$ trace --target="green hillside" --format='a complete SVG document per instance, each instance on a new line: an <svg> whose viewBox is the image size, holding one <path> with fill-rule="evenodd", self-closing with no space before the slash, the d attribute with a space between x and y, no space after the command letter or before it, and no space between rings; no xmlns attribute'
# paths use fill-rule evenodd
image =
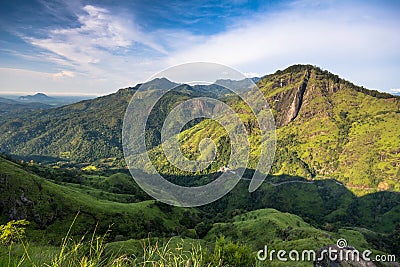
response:
<svg viewBox="0 0 400 267"><path fill-rule="evenodd" d="M317 179L333 178L343 183L355 193L362 194L386 190L399 192L400 166L400 136L397 130L400 126L400 98L388 94L368 90L354 85L328 72L309 65L295 65L287 69L265 77L258 82L260 88L268 99L275 117L277 128L277 151L271 173L278 175L284 174ZM229 154L229 144L227 132L219 125L211 120L204 120L195 126L182 132L180 136L182 152L189 158L195 158L200 156L198 148L202 139L209 137L216 143L219 157L213 162L208 171L215 172L227 161L223 155ZM239 114L250 136L251 151L249 168L255 168L262 145L257 134L257 125L247 106L240 99L227 96L224 100ZM162 173L187 174L170 165L162 152L161 146L150 151L152 161Z"/></svg>
<svg viewBox="0 0 400 267"><path fill-rule="evenodd" d="M88 235L96 229L97 234L102 235L108 232L106 240L108 249L117 252L113 257L121 254L124 258L133 260L130 255L135 255L136 261L145 256L142 247L146 237L152 237L151 244L159 240L161 248L169 246L170 257L176 257L180 252L173 247L182 245L178 242L167 243L171 236L182 236L190 249L193 243L200 244L204 262L213 262L216 253L219 249L223 249L227 262L231 252L240 251L254 263L253 253L267 245L277 249L290 249L294 248L317 249L328 244L334 244L338 238L344 238L353 246L359 249L372 249L375 253L379 251L398 254L397 242L400 217L400 195L392 192L380 192L361 197L356 196L343 186L333 180L307 181L300 177L281 176L271 177L255 192L249 193L247 189L249 181L242 181L228 194L218 201L196 209L177 208L151 200L146 196L128 175L121 173L94 172L90 173L73 169L64 169L52 168L33 163L14 163L0 156L0 225L10 220L26 219L31 223L26 231L27 239L30 243L29 251L38 262L47 262L59 252L59 247L54 245L60 244L76 215L78 215L70 236L79 241L81 236ZM25 252L17 246L13 255L16 259ZM5 262L7 253L2 254L3 249L0 245L0 264ZM78 242L89 242L86 238ZM38 172L46 177L38 176ZM104 257L111 257L109 253Z"/></svg>
<svg viewBox="0 0 400 267"><path fill-rule="evenodd" d="M314 67L306 66L298 66L298 75L302 74L304 90L300 92L301 100L297 103L291 95L296 95L300 86L295 82L300 79L290 71L279 76L267 76L259 84L261 88L270 98L270 102L277 113L277 124L282 127L277 129L278 145L278 150L274 172L310 177L317 176L334 177L338 180L343 182L355 192L364 193L379 190L390 190L399 191L399 177L400 155L398 149L400 145L400 137L398 131L400 119L400 99L387 94L367 90L340 79L336 76ZM288 106L294 109L295 113L286 112Z"/></svg>
<svg viewBox="0 0 400 267"><path fill-rule="evenodd" d="M60 247L52 245L40 245L31 241L24 251L20 245L15 245L12 249L13 256L10 263L22 266L38 265L54 266L58 265L77 266L84 266L85 262L95 266L115 266L110 262L117 262L119 266L146 266L150 263L154 266L188 266L188 262L196 266L236 266L240 267L259 266L289 266L314 266L312 260L305 258L298 263L290 261L286 262L279 261L275 254L272 260L268 258L263 262L256 259L257 252L267 247L269 252L282 249L289 251L294 249L301 254L303 250L308 251L312 250L317 251L324 246L335 244L338 239L344 239L353 247L362 252L367 249L372 251L372 257L377 254L384 255L388 252L376 249L365 237L362 229L356 229L344 228L333 231L321 230L310 225L297 216L272 209L263 209L245 213L233 217L228 223L215 223L206 236L202 239L197 239L184 237L162 238L131 239L123 241L106 242L106 236L99 236L94 239L83 238L79 241L69 240ZM7 264L7 253L2 254L4 248L0 247L0 264ZM344 262L335 266L349 266Z"/></svg>
<svg viewBox="0 0 400 267"><path fill-rule="evenodd" d="M170 235L178 229L184 228L180 222L184 218L193 218L194 222L199 220L197 213L191 210L185 210L161 204L150 200L140 202L140 191L139 198L123 192L113 193L113 187L123 187L124 174L107 177L102 183L106 184L109 192L97 189L93 186L89 186L60 182L56 183L38 176L21 168L21 166L0 157L0 190L1 194L0 203L0 221L27 219L32 222L28 234L31 240L59 243L67 231L75 216L79 213L73 235L82 235L93 230L98 223L97 229L102 234L113 225L112 239L117 236L122 239L133 238L143 238L151 234L157 236Z"/></svg>
<svg viewBox="0 0 400 267"><path fill-rule="evenodd" d="M46 235L60 238L75 215L79 210L82 221L78 223L83 227L78 232L92 229L96 223L101 221L101 228L103 232L109 225L114 224L113 236L120 236L120 238L143 237L150 231L155 235L167 236L173 233L188 233L190 237L196 236L203 237L212 223L229 221L233 216L249 211L267 208L271 208L298 215L317 228L336 229L343 227L359 227L369 229L378 233L389 234L395 231L400 219L400 194L391 192L380 192L361 197L356 196L339 183L331 180L307 181L300 177L281 176L269 177L259 189L251 193L247 192L249 181L242 181L228 194L216 202L194 209L178 209L158 202L150 201L148 196L138 187L131 177L123 173L109 174L79 172L61 169L55 169L29 163L21 165L0 158L1 175L0 184L1 196L0 200L1 220L6 221L12 219L27 219L34 222L35 236ZM46 179L38 176L37 172L46 175ZM207 175L195 180L207 179ZM245 177L251 177L251 173L246 173ZM177 181L186 177L175 177Z"/></svg>
<svg viewBox="0 0 400 267"><path fill-rule="evenodd" d="M215 93L209 93L201 86L178 85L165 79L156 79L147 83L128 88L122 89L113 94L90 100L83 101L62 107L22 114L12 117L8 117L0 126L0 151L18 156L28 161L32 160L49 163L59 162L86 163L95 163L100 164L106 161L108 166L119 167L124 166L121 139L122 124L125 111L132 96L139 88L144 91L139 92L143 98L157 88L166 89L177 87L162 97L149 118L146 136L148 145L152 147L160 143L160 133L163 120L174 106L190 98L207 95L217 97ZM221 89L216 87L216 92Z"/></svg>
<svg viewBox="0 0 400 267"><path fill-rule="evenodd" d="M347 228L336 229L335 231L322 230L307 223L300 217L287 213L280 212L274 209L261 209L254 211L248 212L237 215L227 222L219 223L215 223L206 236L200 240L187 238L183 239L176 238L169 240L158 240L161 252L165 249L173 249L190 251L193 246L202 248L203 256L206 262L211 260L210 256L218 247L223 249L219 255L222 259L226 260L228 252L239 254L242 250L251 255L248 265L237 265L241 266L294 266L295 262L280 262L275 258L271 262L268 258L265 262L255 260L256 252L267 246L270 251L283 249L287 251L294 249L298 251L307 250L311 249L316 251L325 245L335 244L338 239L343 238L347 240L350 245L361 251L368 249L372 249L374 255L383 252L372 247L374 247L364 236L361 229L359 230ZM143 251L142 247L143 241L137 240L129 240L127 241L108 243L109 248L113 250L136 255L143 256ZM312 262L307 260L298 264L298 266L314 266Z"/></svg>

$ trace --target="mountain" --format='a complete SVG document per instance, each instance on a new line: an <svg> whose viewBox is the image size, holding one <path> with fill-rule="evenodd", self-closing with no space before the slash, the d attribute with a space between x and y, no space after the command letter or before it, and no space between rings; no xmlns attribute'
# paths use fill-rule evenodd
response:
<svg viewBox="0 0 400 267"><path fill-rule="evenodd" d="M2 97L0 97L0 103L9 104L14 104L18 103L17 101L10 99Z"/></svg>
<svg viewBox="0 0 400 267"><path fill-rule="evenodd" d="M255 83L257 83L263 78L259 77L253 77L249 79L251 80Z"/></svg>
<svg viewBox="0 0 400 267"><path fill-rule="evenodd" d="M251 79L248 78L240 80L223 79L219 79L214 83L224 87L225 87L231 90L235 90L237 92L245 92L249 90L253 87L255 82L255 78ZM228 94L232 94L232 92L230 91L224 91L225 95Z"/></svg>
<svg viewBox="0 0 400 267"><path fill-rule="evenodd" d="M258 85L270 104L275 117L277 129L277 150L271 172L276 175L287 174L314 179L334 178L342 182L355 193L360 194L385 190L400 191L400 156L399 152L400 140L397 130L400 126L400 98L389 94L370 90L355 85L319 68L308 65L295 65L286 69L264 77L259 81ZM230 146L226 142L228 136L221 126L210 120L204 120L194 127L183 131L180 135L182 150L189 156L200 157L198 149L201 140L212 135L218 149L223 150ZM249 116L249 111L245 104L235 97L228 97L224 100L242 116L247 132L253 137L249 140L257 140L256 124L253 117ZM150 151L152 162L161 173L178 173L189 175L168 164L160 146ZM262 144L255 142L251 148L249 168L255 168ZM214 164L209 171L217 171L223 164L222 160Z"/></svg>
<svg viewBox="0 0 400 267"><path fill-rule="evenodd" d="M334 178L342 182L355 193L362 194L384 190L399 191L400 141L397 130L400 126L400 98L388 94L366 89L339 78L338 76L311 65L295 65L262 77L258 84L268 101L274 114L277 128L277 152L271 173L278 175L285 174L317 179ZM44 156L65 161L93 163L101 166L102 162L107 161L108 166L123 167L121 143L121 131L123 116L131 97L141 85L123 89L110 95L58 108L30 113L8 121L0 126L0 151L24 157L29 160L35 156ZM146 90L140 92L144 98L154 90L177 87L162 98L153 111L149 119L146 135L148 148L152 149L154 163L166 174L180 174L165 162L165 158L159 152L161 126L165 117L172 108L183 101L196 96L216 96L227 103L242 116L247 131L253 136L257 135L256 124L247 107L236 97L224 92L225 89L215 85L180 85L161 78L143 85ZM185 152L196 158L197 148L202 137L210 136L211 132L219 147L223 149L228 146L226 132L208 120L197 120L188 125L181 134L182 147L191 148ZM253 168L258 156L260 143L254 142L251 148L251 158L249 168ZM209 171L216 171L224 162L220 161ZM234 82L224 81L226 85Z"/></svg>
<svg viewBox="0 0 400 267"><path fill-rule="evenodd" d="M43 93L36 93L35 95L31 95L21 96L17 99L20 101L31 102L47 102L55 100L51 97L50 97Z"/></svg>
<svg viewBox="0 0 400 267"><path fill-rule="evenodd" d="M92 99L96 97L94 96L87 95L69 96L51 96L51 97L43 93L37 93L33 95L20 96L18 97L14 95L7 96L20 103L28 104L26 103L40 103L52 106L53 107L58 107L75 103L85 100Z"/></svg>
<svg viewBox="0 0 400 267"><path fill-rule="evenodd" d="M24 103L10 99L6 98L0 97L0 121L9 117L16 116L20 114L31 112L35 110L46 109L51 108L51 106L46 104L35 102Z"/></svg>
<svg viewBox="0 0 400 267"><path fill-rule="evenodd" d="M175 88L178 84L166 81L166 79L157 79L143 85L139 84L134 87L121 89L113 94L91 100L86 100L70 105L19 115L6 121L0 128L2 138L0 151L27 157L44 156L53 158L57 160L70 160L78 162L91 162L107 158L117 158L115 164L120 165L122 161L121 136L122 123L125 110L131 98L141 85L144 91L140 94L144 97L161 84L166 89ZM178 102L203 94L186 85L181 85L163 97L163 103L172 106ZM149 122L152 128L158 128L169 109L160 110L151 116ZM159 143L159 131L149 130L148 137L151 143Z"/></svg>
<svg viewBox="0 0 400 267"><path fill-rule="evenodd" d="M310 66L295 65L283 71L265 77L258 84L270 101L272 107L276 112L278 147L276 162L273 171L306 177L319 176L335 177L356 191L392 190L399 191L400 165L400 155L398 149L400 145L400 140L397 130L400 126L400 98L384 93L368 90L362 87L356 86L326 71Z"/></svg>
<svg viewBox="0 0 400 267"><path fill-rule="evenodd" d="M149 90L166 89L164 90L172 89L180 84L170 81L164 77L162 78L156 78L150 81L143 84L139 84L139 85L141 88L141 90ZM138 88L138 86L135 87Z"/></svg>
<svg viewBox="0 0 400 267"><path fill-rule="evenodd" d="M120 91L120 92L104 97L83 101L70 105L20 115L9 120L2 125L1 136L5 138L2 143L2 151L8 152L19 155L32 156L37 155L57 158L78 160L82 162L88 161L100 158L116 157L121 157L120 144L120 132L124 111L132 95L131 91Z"/></svg>

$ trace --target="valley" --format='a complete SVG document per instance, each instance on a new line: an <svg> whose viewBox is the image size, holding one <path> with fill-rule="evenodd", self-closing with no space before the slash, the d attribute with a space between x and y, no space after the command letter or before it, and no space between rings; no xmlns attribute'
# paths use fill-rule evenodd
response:
<svg viewBox="0 0 400 267"><path fill-rule="evenodd" d="M112 254L115 258L126 257L127 266L138 264L148 256L144 246L148 243L148 250L159 246L163 252L185 247L189 254L169 254L187 260L191 257L201 257L201 266L262 266L255 259L255 253L266 245L278 249L319 249L343 238L352 246L360 250L371 249L374 255L389 254L400 256L400 112L400 97L363 88L313 65L295 65L257 79L257 85L268 101L276 124L276 154L271 170L261 187L250 193L248 187L265 142L259 138L259 128L248 106L238 97L222 86L237 86L250 94L245 81L220 81L221 84L203 85L186 85L163 79L156 79L144 84L122 89L113 94L58 107L45 107L33 110L21 109L19 113L0 117L0 225L12 220L25 220L31 222L26 228L26 239L30 242L29 249L39 262L50 262L56 258L66 239L73 243L91 244L88 236L94 232L104 238L104 255L99 255L97 259L103 259ZM231 192L215 202L195 208L183 208L171 206L153 199L141 189L130 175L123 156L121 130L126 107L140 86L146 89L140 92L143 99L154 90L173 89L162 97L150 115L146 129L146 144L152 164L169 181L184 186L196 186L205 184L219 177L221 167L225 167L230 149L229 135L221 126L210 119L191 120L178 135L183 155L191 159L200 159L199 145L204 138L211 138L216 144L217 157L207 169L194 173L183 171L170 164L163 152L160 135L162 124L169 112L182 102L195 97L214 97L229 105L239 116L245 126L250 142L250 160L243 177ZM14 265L24 256L24 249L19 243L14 252ZM0 264L7 264L7 251L4 246L0 251ZM264 266L288 266L276 260ZM37 251L45 249L49 254L40 258ZM148 165L136 166L144 172L148 171ZM313 266L313 262L309 261L299 266ZM156 254L158 260L167 254Z"/></svg>

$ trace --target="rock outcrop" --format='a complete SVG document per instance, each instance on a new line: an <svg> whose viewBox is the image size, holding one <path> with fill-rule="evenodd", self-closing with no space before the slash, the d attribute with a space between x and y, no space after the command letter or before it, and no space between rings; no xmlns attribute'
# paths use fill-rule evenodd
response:
<svg viewBox="0 0 400 267"><path fill-rule="evenodd" d="M297 83L292 84L292 76L287 81L281 78L279 84L280 87L289 86L293 86L293 88L282 92L277 94L273 99L274 103L274 107L279 115L276 119L277 128L288 124L296 118L300 110L303 103L303 97L307 88L309 77L310 79L311 70L307 69L304 73L304 75L300 84L296 85Z"/></svg>

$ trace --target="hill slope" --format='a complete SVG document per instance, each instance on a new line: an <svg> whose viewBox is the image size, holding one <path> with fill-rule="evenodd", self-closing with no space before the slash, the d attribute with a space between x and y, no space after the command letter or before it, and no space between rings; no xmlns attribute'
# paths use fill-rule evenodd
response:
<svg viewBox="0 0 400 267"><path fill-rule="evenodd" d="M268 97L273 109L277 112L276 120L279 127L277 131L278 141L277 163L273 171L279 173L295 174L307 177L317 175L335 177L354 190L362 189L366 191L375 189L399 191L400 168L400 135L396 129L400 129L400 98L384 93L367 90L340 79L335 75L311 66L293 66L277 75L267 76L258 84Z"/></svg>
<svg viewBox="0 0 400 267"><path fill-rule="evenodd" d="M271 106L277 125L277 149L272 174L286 174L319 179L334 178L342 182L356 193L363 194L383 190L400 191L400 136L397 129L400 129L400 98L384 93L368 90L354 85L330 73L309 65L296 65L262 78L258 84ZM210 120L204 120L195 126L182 132L180 138L183 152L195 158L200 156L198 149L201 140L206 137L212 137L220 151L229 146L226 141L228 136L221 126ZM257 139L257 125L244 104L236 97L227 97L225 100L241 117L250 136L251 146L250 163L249 168L255 168L262 144ZM168 164L160 146L151 151L153 162L161 173L179 173L179 170ZM219 164L214 162L211 171L217 171L225 159L221 157Z"/></svg>
<svg viewBox="0 0 400 267"><path fill-rule="evenodd" d="M205 96L204 88L184 85L180 86L165 79L156 79L143 85L139 84L135 87L122 89L113 94L91 100L86 100L74 104L56 108L18 115L9 119L0 126L0 151L19 156L24 156L27 160L35 158L52 159L52 161L65 160L76 162L92 162L107 158L116 158L115 165L121 167L122 159L121 130L125 110L132 96L141 85L145 90L141 93L143 98L153 90L160 90L154 88L167 89L178 87L164 96L156 107L156 111L149 118L149 126L146 135L150 146L158 144L162 120L174 106L187 99L197 96Z"/></svg>
<svg viewBox="0 0 400 267"><path fill-rule="evenodd" d="M119 173L107 176L47 167L30 163L18 164L0 157L0 225L12 219L28 219L31 223L27 232L29 240L43 245L60 243L77 213L79 214L71 235L79 237L96 229L96 233L103 234L111 227L107 240L114 241L152 237L168 237L179 235L183 237L200 238L210 241L221 234L232 240L250 245L254 251L266 245L281 248L316 248L332 243L340 237L347 239L351 245L396 253L400 253L396 248L400 217L400 194L392 192L380 192L361 197L356 196L343 186L333 180L307 181L299 177L269 177L257 191L251 193L247 191L249 181L242 181L229 193L217 201L196 209L178 208L155 201L149 200L129 175ZM42 172L46 179L36 174ZM179 180L184 177L175 177Z"/></svg>
<svg viewBox="0 0 400 267"><path fill-rule="evenodd" d="M164 208L153 201L145 201L133 203L123 203L107 200L107 192L93 195L93 188L65 183L55 183L26 171L17 164L0 157L0 224L10 220L28 219L32 223L28 232L31 239L39 242L44 240L59 243L78 212L79 216L73 230L73 235L81 236L88 231L93 231L97 224L98 232L104 233L111 225L115 225L111 237L118 235L124 238L145 238L151 233L155 235L171 235L177 227L181 227L180 220L184 218L196 218L196 214L189 210L184 214L182 209L172 207ZM106 180L108 188L112 179L118 179L116 175Z"/></svg>

